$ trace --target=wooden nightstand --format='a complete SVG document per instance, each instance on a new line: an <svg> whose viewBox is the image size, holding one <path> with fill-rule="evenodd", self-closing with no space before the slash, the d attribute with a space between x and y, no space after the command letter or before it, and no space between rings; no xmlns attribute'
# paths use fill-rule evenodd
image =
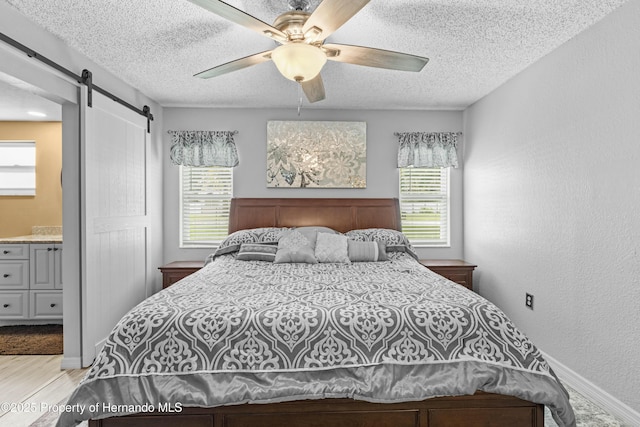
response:
<svg viewBox="0 0 640 427"><path fill-rule="evenodd" d="M436 273L473 291L473 281L472 277L473 271L477 266L462 260L448 259L421 259L420 263Z"/></svg>
<svg viewBox="0 0 640 427"><path fill-rule="evenodd" d="M204 265L204 261L175 261L158 268L163 274L163 289L168 287L183 278L201 269Z"/></svg>

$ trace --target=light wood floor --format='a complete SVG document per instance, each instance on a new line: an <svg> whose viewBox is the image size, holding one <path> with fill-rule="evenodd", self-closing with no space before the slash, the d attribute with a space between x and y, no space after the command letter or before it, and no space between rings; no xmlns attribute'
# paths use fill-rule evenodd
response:
<svg viewBox="0 0 640 427"><path fill-rule="evenodd" d="M60 370L62 355L53 356L0 356L0 427L26 427L36 420L70 394L86 373L87 369ZM13 411L7 411L6 402Z"/></svg>

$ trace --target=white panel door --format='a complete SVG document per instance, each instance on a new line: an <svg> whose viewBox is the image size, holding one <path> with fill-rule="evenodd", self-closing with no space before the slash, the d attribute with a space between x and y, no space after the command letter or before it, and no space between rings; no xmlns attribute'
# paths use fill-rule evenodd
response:
<svg viewBox="0 0 640 427"><path fill-rule="evenodd" d="M149 151L146 118L94 91L92 95L92 107L87 107L87 91L85 86L81 91L81 182L82 252L82 366L90 365L113 327L122 316L149 294L151 276L147 246L150 222L147 213L147 158Z"/></svg>

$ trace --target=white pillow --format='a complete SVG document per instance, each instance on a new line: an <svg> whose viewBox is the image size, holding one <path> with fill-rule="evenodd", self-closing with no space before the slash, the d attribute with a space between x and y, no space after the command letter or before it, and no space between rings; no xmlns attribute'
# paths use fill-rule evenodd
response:
<svg viewBox="0 0 640 427"><path fill-rule="evenodd" d="M319 263L349 263L351 262L348 256L348 239L345 235L319 232L317 235L315 250L315 256Z"/></svg>
<svg viewBox="0 0 640 427"><path fill-rule="evenodd" d="M278 242L277 251L275 256L274 263L305 263L314 264L318 262L314 254L314 250L309 239L300 232L294 229L284 233Z"/></svg>

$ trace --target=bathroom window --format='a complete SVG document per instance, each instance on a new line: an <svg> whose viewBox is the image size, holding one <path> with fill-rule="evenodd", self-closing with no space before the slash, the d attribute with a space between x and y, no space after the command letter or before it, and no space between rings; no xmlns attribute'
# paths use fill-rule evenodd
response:
<svg viewBox="0 0 640 427"><path fill-rule="evenodd" d="M35 141L0 141L0 196L35 196L36 192L36 152Z"/></svg>

